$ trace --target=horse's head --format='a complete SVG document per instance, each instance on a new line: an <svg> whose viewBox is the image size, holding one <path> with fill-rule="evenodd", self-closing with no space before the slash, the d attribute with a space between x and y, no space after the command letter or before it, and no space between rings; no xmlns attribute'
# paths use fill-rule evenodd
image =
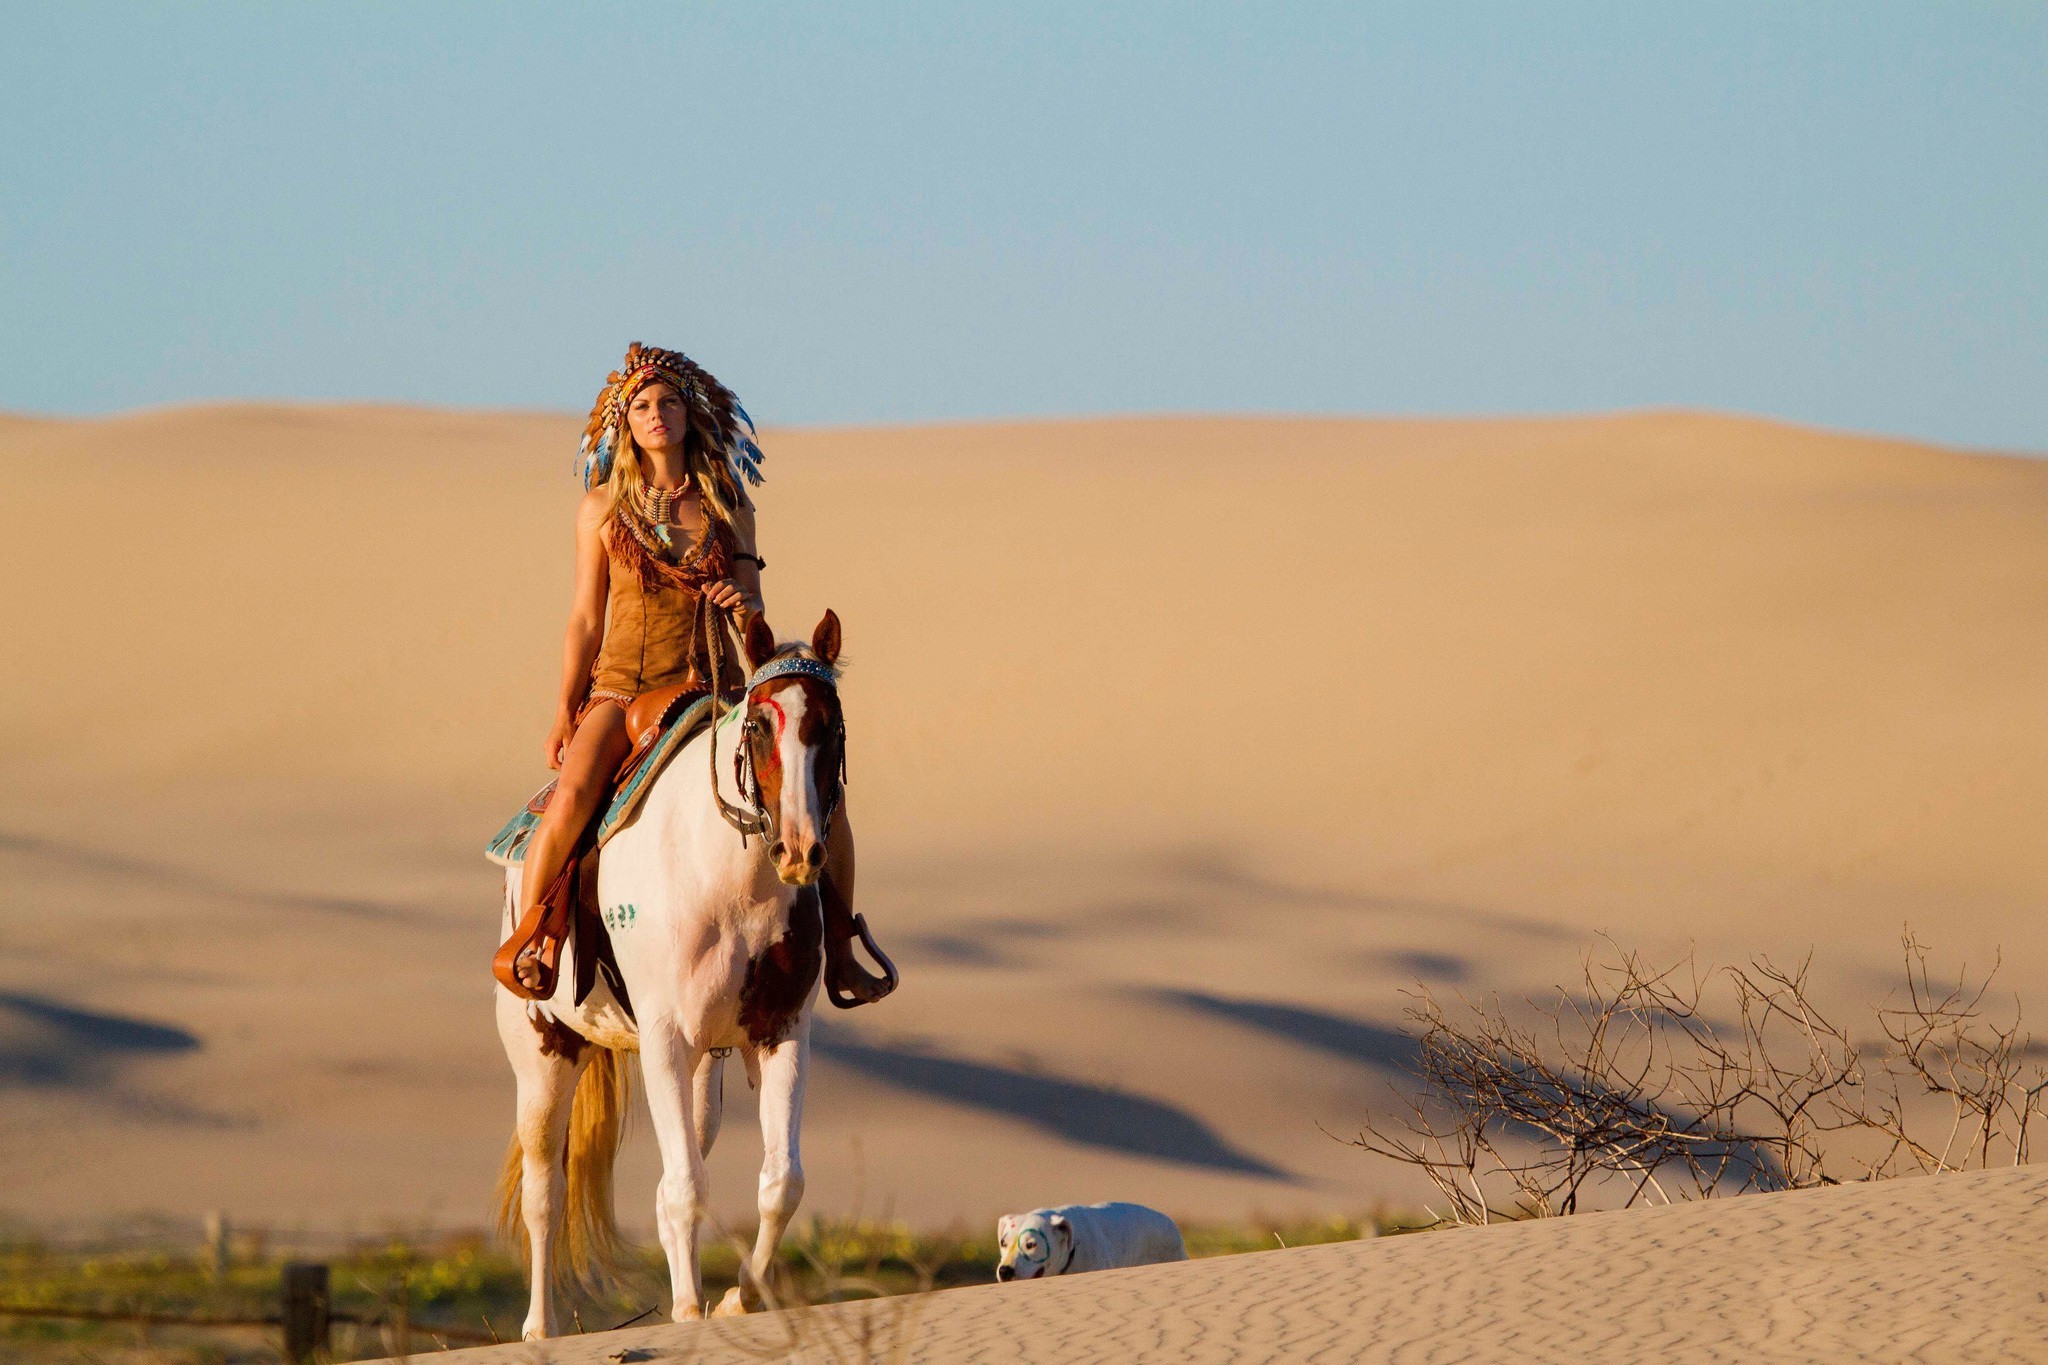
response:
<svg viewBox="0 0 2048 1365"><path fill-rule="evenodd" d="M765 835L781 881L790 885L811 886L822 873L831 817L840 799L844 773L845 731L835 676L842 632L836 614L827 609L808 644L779 645L765 619L757 613L749 622L744 643L747 660L755 679L748 689L743 737L759 795L759 805L769 822Z"/></svg>

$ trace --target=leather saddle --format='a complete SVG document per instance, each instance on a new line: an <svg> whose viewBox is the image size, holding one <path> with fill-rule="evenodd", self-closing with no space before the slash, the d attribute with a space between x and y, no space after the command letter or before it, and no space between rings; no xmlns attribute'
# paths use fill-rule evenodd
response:
<svg viewBox="0 0 2048 1365"><path fill-rule="evenodd" d="M639 695L626 710L627 732L635 748L620 768L620 785L635 766L637 757L643 757L677 716L700 696L707 695L707 689L687 681Z"/></svg>
<svg viewBox="0 0 2048 1365"><path fill-rule="evenodd" d="M533 1000L552 999L557 987L561 952L573 933L578 946L575 1003L580 1005L587 997L600 971L630 1018L632 1009L597 902L597 875L600 852L593 820L582 832L569 860L493 957L493 976L517 997ZM640 695L626 710L626 726L633 747L615 774L609 796L628 786L656 748L667 727L705 693L703 689L686 682ZM516 973L518 960L530 950L540 984L529 987ZM558 785L551 782L526 807L536 817L544 812Z"/></svg>

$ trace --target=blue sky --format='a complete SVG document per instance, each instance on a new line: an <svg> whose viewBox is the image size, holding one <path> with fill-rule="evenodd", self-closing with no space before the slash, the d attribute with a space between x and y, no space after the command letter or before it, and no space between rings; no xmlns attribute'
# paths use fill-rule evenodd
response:
<svg viewBox="0 0 2048 1365"><path fill-rule="evenodd" d="M1996 448L2048 449L2048 7L2037 3L1787 4L1725 5L470 5L458 3L18 7L0 46L0 409L79 413L223 398L345 399L582 410L628 339L682 346L732 384L765 423L839 423L1143 411L1485 414L1698 405Z"/></svg>

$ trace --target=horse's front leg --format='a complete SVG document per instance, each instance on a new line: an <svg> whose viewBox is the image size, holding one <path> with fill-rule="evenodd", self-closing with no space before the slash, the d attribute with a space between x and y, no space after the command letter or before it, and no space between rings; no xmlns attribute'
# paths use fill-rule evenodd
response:
<svg viewBox="0 0 2048 1365"><path fill-rule="evenodd" d="M805 1182L799 1143L808 1057L808 1017L793 1037L771 1047L755 1049L749 1058L759 1087L764 1156L757 1195L758 1232L749 1262L742 1269L741 1284L729 1291L719 1305L719 1314L746 1312L761 1306L772 1287L771 1278L781 1240L803 1197Z"/></svg>
<svg viewBox="0 0 2048 1365"><path fill-rule="evenodd" d="M702 1293L698 1252L698 1233L709 1187L693 1116L692 1079L703 1055L672 1024L642 1024L641 1053L648 1103L664 1169L656 1195L656 1221L672 1277L672 1320L683 1321L702 1317Z"/></svg>

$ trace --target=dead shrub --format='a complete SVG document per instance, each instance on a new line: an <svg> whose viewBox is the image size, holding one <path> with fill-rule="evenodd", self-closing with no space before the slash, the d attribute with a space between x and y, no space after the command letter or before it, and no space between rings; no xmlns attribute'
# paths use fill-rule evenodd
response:
<svg viewBox="0 0 2048 1365"><path fill-rule="evenodd" d="M2017 1009L1994 1020L1984 1006L1997 966L1974 982L1965 971L1937 982L1924 947L1907 931L1905 999L1873 1010L1881 1042L1863 1044L1813 1003L1807 960L1787 971L1760 957L1745 965L1703 970L1691 954L1664 968L1614 946L1585 958L1580 986L1537 1003L1519 1021L1496 999L1451 1010L1427 988L1414 994L1408 1016L1418 1036L1421 1092L1395 1120L1369 1115L1353 1145L1422 1170L1442 1197L1439 1225L1571 1214L1597 1195L1603 1206L1657 1203L2027 1162L2048 1079Z"/></svg>

